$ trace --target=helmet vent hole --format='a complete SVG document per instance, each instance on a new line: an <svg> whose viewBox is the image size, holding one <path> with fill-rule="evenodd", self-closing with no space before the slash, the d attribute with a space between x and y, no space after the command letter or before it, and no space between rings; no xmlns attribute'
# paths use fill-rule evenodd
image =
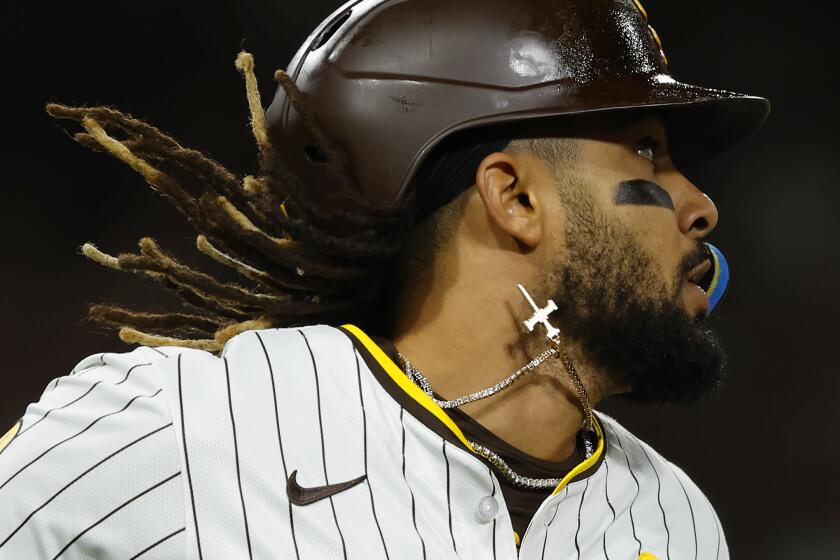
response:
<svg viewBox="0 0 840 560"><path fill-rule="evenodd" d="M305 154L309 162L319 164L327 163L329 161L325 153L316 146L312 145L307 145L304 149Z"/></svg>
<svg viewBox="0 0 840 560"><path fill-rule="evenodd" d="M322 32L312 45L311 50L314 51L318 49L328 42L330 39L349 18L351 14L352 10L347 10L329 25Z"/></svg>

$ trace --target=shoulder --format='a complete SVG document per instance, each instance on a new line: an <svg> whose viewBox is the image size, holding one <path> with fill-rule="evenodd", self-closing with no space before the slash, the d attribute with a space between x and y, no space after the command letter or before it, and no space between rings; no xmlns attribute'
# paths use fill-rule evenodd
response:
<svg viewBox="0 0 840 560"><path fill-rule="evenodd" d="M694 482L675 464L663 456L651 446L622 425L615 419L603 413L597 413L605 432L608 456L612 455L613 459L622 458L629 460L630 467L636 466L642 468L655 469L656 473L672 474L680 484L689 485L699 493L699 489Z"/></svg>
<svg viewBox="0 0 840 560"><path fill-rule="evenodd" d="M140 347L129 352L93 354L81 360L65 375L53 379L46 387L38 400L27 406L20 423L20 429L15 439L8 444L9 448L22 446L25 440L41 440L48 433L68 430L72 427L81 427L85 419L98 420L89 430L101 435L101 426L109 425L124 418L139 416L157 417L164 420L167 416L160 397L162 390L159 372L160 364L176 355L181 349L159 349ZM37 437L25 437L27 433L34 433Z"/></svg>
<svg viewBox="0 0 840 560"><path fill-rule="evenodd" d="M342 329L326 325L310 325L297 327L266 329L247 331L229 340L219 357L226 375L231 378L235 369L238 380L254 374L254 369L269 369L271 374L276 378L299 377L305 370L313 370L320 376L330 376L354 364L354 346L350 336ZM193 361L184 356L184 365Z"/></svg>
<svg viewBox="0 0 840 560"><path fill-rule="evenodd" d="M246 514L244 509L220 506L244 503L243 496L250 495L249 511L275 511L285 498L284 485L266 484L267 472L284 482L289 472L286 461L300 469L323 468L323 437L340 442L343 457L351 445L337 433L348 433L350 424L346 419L350 380L357 380L353 344L340 329L321 325L314 326L246 331L229 340L219 356L203 353L183 353L174 361L168 361L161 371L165 391L169 396L175 433L182 453L185 479L188 483L187 522L200 528L201 548L214 550L226 557L232 557L249 546L241 529L253 513Z"/></svg>
<svg viewBox="0 0 840 560"><path fill-rule="evenodd" d="M219 354L179 347L139 347L131 352L95 354L79 362L69 375L57 379L50 383L39 401L29 407L23 421L23 429L47 415L56 407L66 407L69 401L90 390L99 400L117 404L125 401L126 397L136 399L128 408L127 414L156 414L175 423L178 432L183 429L183 411L190 411L193 418L211 416L227 411L231 400L231 392L256 396L246 388L269 378L293 382L309 369L324 377L331 376L353 363L353 345L348 335L341 329L325 325L313 325L290 328L277 328L246 331L230 339ZM190 429L194 431L206 429L204 423L193 424Z"/></svg>
<svg viewBox="0 0 840 560"><path fill-rule="evenodd" d="M231 439L237 423L254 427L274 418L278 401L269 395L297 395L297 399L283 403L285 407L300 408L312 405L308 396L324 391L325 387L340 387L355 379L356 363L354 346L346 333L339 328L323 325L253 330L241 333L229 340L218 356L202 351L184 351L159 363L159 378L179 439L179 445L190 447L190 439L196 440L192 444L206 450L216 449L220 453L227 453L237 443Z"/></svg>
<svg viewBox="0 0 840 560"><path fill-rule="evenodd" d="M598 417L604 429L606 441L606 461L609 465L610 476L623 477L631 505L641 532L647 527L664 534L669 543L701 558L728 558L725 536L715 509L698 485L681 469L623 426L617 420L599 412Z"/></svg>
<svg viewBox="0 0 840 560"><path fill-rule="evenodd" d="M613 460L624 459L625 463L629 462L629 468L635 467L640 471L651 471L660 476L660 480L665 476L676 478L679 484L702 494L694 482L685 472L672 462L661 455L657 450L628 430L615 419L600 412L598 416L606 432L607 452L608 457L612 455Z"/></svg>
<svg viewBox="0 0 840 560"><path fill-rule="evenodd" d="M165 400L159 367L182 352L178 348L155 349L143 347L124 353L99 353L81 360L69 373L50 382L38 401L29 405L19 423L19 429L0 452L0 500L4 505L4 514L0 520L0 553L16 557L29 557L37 550L43 555L78 554L97 549L105 551L103 558L130 556L170 535L158 550L182 554L183 494L180 484L181 466L169 408Z"/></svg>
<svg viewBox="0 0 840 560"><path fill-rule="evenodd" d="M37 402L31 403L0 453L0 503L4 503L4 515L0 517L0 556L29 557L35 550L49 557L64 553L100 550L103 558L130 557L154 544L159 557L181 557L193 545L195 529L184 510L185 500L193 495L190 486L208 482L207 497L220 491L213 469L236 472L236 446L250 446L252 434L262 434L277 412L266 397L284 381L309 389L314 374L342 378L333 373L345 370L353 357L352 343L341 329L320 325L296 328L249 331L231 339L220 355L177 347L139 347L128 353L95 353L78 362L68 374L50 381ZM295 408L295 400L287 398L288 407Z"/></svg>
<svg viewBox="0 0 840 560"><path fill-rule="evenodd" d="M273 350L307 353L344 346L350 343L350 339L343 329L321 324L282 328L273 328L247 331L239 334L229 340L220 354L220 358L237 358L244 353L255 352L264 354Z"/></svg>

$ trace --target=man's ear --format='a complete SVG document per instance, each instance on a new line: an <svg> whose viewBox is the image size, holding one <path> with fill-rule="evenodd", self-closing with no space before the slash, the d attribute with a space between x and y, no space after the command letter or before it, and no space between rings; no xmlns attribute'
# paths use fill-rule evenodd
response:
<svg viewBox="0 0 840 560"><path fill-rule="evenodd" d="M490 219L505 232L527 247L533 249L542 241L543 235L540 207L523 158L518 158L502 152L496 152L487 156L481 161L476 174L476 187Z"/></svg>

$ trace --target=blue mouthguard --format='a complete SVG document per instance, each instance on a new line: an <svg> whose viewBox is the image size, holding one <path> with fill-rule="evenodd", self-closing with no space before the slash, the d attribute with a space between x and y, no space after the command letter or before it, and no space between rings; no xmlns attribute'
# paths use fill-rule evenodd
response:
<svg viewBox="0 0 840 560"><path fill-rule="evenodd" d="M713 266L713 276L711 282L706 290L707 295L709 299L709 310L706 316L710 315L722 298L727 288L729 281L729 264L721 251L713 245L709 243L704 243L710 253Z"/></svg>

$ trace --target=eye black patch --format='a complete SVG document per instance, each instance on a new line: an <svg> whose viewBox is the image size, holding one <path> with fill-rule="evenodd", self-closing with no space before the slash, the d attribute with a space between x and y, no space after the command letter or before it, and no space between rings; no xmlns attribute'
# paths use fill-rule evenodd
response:
<svg viewBox="0 0 840 560"><path fill-rule="evenodd" d="M619 184L615 200L616 205L650 205L663 207L671 210L675 210L673 202L669 194L660 186L652 182L640 179L625 181Z"/></svg>

